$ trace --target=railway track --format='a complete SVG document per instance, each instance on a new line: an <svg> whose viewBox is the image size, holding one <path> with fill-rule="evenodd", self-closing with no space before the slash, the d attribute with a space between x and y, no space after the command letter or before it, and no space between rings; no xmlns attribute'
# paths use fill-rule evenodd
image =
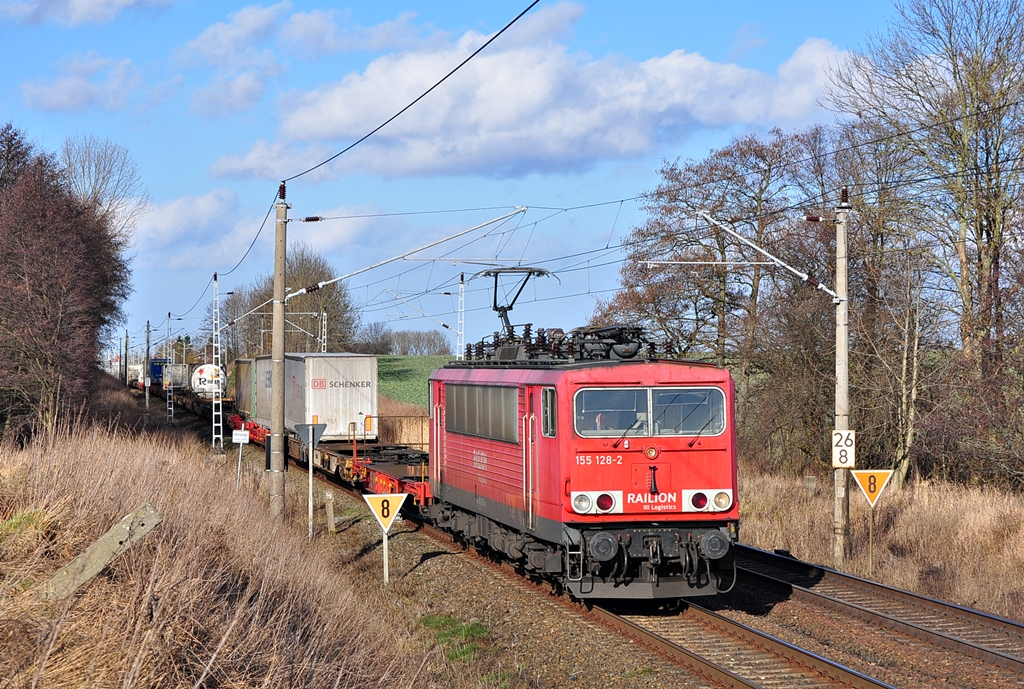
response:
<svg viewBox="0 0 1024 689"><path fill-rule="evenodd" d="M690 605L678 615L616 615L606 609L595 607L592 612L604 623L658 651L695 672L726 687L773 689L848 687L859 689L887 688L889 685L695 605Z"/></svg>
<svg viewBox="0 0 1024 689"><path fill-rule="evenodd" d="M788 556L742 546L737 551L738 562L742 575L749 581L784 588L789 596L937 646L1024 676L1024 626L1016 622L844 574L840 572L800 561Z"/></svg>
<svg viewBox="0 0 1024 689"><path fill-rule="evenodd" d="M891 685L713 612L691 604L678 614L617 614L597 606L583 613L619 634L633 639L665 656L669 661L722 686L771 688L796 687L890 687ZM1024 635L1021 624L885 587L783 556L744 547L739 554L744 579L762 586L784 588L786 596L853 616L878 627L908 634L929 643L1017 672L1024 664L1017 655ZM471 548L467 549L479 559L522 583L523 579L509 564L500 564ZM414 519L421 531L439 541L466 548L446 533ZM357 497L357 493L342 482L317 472L318 478ZM564 599L567 607L579 612L583 605ZM549 587L537 584L538 589L550 593ZM292 465L304 471L304 461ZM964 636L975 640L965 645Z"/></svg>
<svg viewBox="0 0 1024 689"><path fill-rule="evenodd" d="M691 605L680 614L670 616L618 615L602 607L587 608L562 593L559 598L569 608L657 652L670 661L722 686L752 689L772 689L846 687L861 689L891 689L891 686L705 609ZM453 539L451 535L417 519L411 518L421 532L440 542L461 548L475 558L516 581L527 584L548 595L552 592L549 584L525 579L509 563L499 562ZM361 494L334 477L315 472L317 478L357 499ZM298 460L292 465L305 473L306 463Z"/></svg>

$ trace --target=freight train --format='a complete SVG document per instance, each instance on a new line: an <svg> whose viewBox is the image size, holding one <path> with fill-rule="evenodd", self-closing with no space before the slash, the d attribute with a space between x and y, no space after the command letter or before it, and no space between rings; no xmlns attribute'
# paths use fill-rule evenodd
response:
<svg viewBox="0 0 1024 689"><path fill-rule="evenodd" d="M728 371L705 363L675 359L672 347L647 341L640 329L620 326L532 332L528 325L518 335L512 328L467 348L467 359L449 363L430 375L429 446L426 450L374 443L376 382L358 356L288 355L293 364L286 404L287 424L328 422L332 435L313 453L312 466L375 493L409 492L422 517L468 542L497 552L527 573L551 580L579 599L678 599L728 591L735 582L735 552L739 523L733 382ZM269 392L269 361L262 372L251 362L240 362L239 408ZM269 425L262 414L249 409L230 418L234 428L249 428L252 439L263 443ZM359 393L344 395L314 397L316 390ZM301 458L298 443L289 443L289 455Z"/></svg>

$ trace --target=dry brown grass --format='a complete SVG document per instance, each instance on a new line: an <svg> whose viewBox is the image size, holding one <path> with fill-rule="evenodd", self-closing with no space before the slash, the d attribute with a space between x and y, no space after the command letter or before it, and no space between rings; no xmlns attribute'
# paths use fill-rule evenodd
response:
<svg viewBox="0 0 1024 689"><path fill-rule="evenodd" d="M426 450L429 442L429 419L425 408L409 403L395 400L382 395L378 395L379 431L381 442L389 444L403 444Z"/></svg>
<svg viewBox="0 0 1024 689"><path fill-rule="evenodd" d="M424 652L416 649L409 626L374 615L374 601L358 594L294 530L274 525L266 515L267 498L254 484L239 492L205 460L206 448L201 443L148 434L132 436L103 427L36 441L25 450L6 448L0 451L0 673L2 687L257 687L349 687L373 685L386 676L388 686L411 686ZM35 595L36 588L118 520L147 500L164 516L161 525L67 601L43 603Z"/></svg>
<svg viewBox="0 0 1024 689"><path fill-rule="evenodd" d="M989 489L918 483L901 490L890 484L875 504L872 579L922 594L1024 621L1024 496ZM831 566L834 486L831 478L819 482L813 496L807 492L802 480L751 474L741 471L741 542L765 549L785 548L801 559ZM853 484L850 499L852 556L841 569L858 576L869 577L869 532L871 511L859 488Z"/></svg>

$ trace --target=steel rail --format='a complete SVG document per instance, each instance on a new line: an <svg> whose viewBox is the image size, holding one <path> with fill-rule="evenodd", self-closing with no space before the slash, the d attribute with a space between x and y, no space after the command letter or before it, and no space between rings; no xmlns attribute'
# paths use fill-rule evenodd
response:
<svg viewBox="0 0 1024 689"><path fill-rule="evenodd" d="M677 617L619 616L601 607L594 607L592 612L604 623L668 656L674 661L709 679L730 687L772 688L845 686L857 689L890 689L890 685L698 606L691 604ZM687 634L696 635L682 642L676 639Z"/></svg>
<svg viewBox="0 0 1024 689"><path fill-rule="evenodd" d="M782 555L746 546L739 546L737 553L740 572L789 590L794 598L860 619L865 621L1024 675L1024 626L1011 620L866 580L834 570L804 562L787 555Z"/></svg>

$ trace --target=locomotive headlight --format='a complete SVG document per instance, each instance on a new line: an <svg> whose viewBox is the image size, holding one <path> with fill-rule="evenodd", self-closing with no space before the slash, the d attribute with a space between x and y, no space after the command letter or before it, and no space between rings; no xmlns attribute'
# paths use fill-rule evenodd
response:
<svg viewBox="0 0 1024 689"><path fill-rule="evenodd" d="M691 504L693 508L700 510L705 508L709 502L706 494L702 492L694 492L691 497Z"/></svg>
<svg viewBox="0 0 1024 689"><path fill-rule="evenodd" d="M613 497L607 493L603 493L597 497L596 504L599 511L606 512L612 509L615 503Z"/></svg>
<svg viewBox="0 0 1024 689"><path fill-rule="evenodd" d="M659 449L654 446L648 446L644 452L647 458L652 460L658 457L659 453Z"/></svg>
<svg viewBox="0 0 1024 689"><path fill-rule="evenodd" d="M714 498L714 504L717 509L722 510L726 510L731 504L731 496L726 491L719 491Z"/></svg>
<svg viewBox="0 0 1024 689"><path fill-rule="evenodd" d="M594 560L601 562L606 562L611 560L618 554L618 544L615 538L607 532L600 532L589 539L589 545L588 549L591 556Z"/></svg>
<svg viewBox="0 0 1024 689"><path fill-rule="evenodd" d="M574 510L579 513L587 513L591 508L591 498L585 494L579 494L575 497L574 497L572 502Z"/></svg>

